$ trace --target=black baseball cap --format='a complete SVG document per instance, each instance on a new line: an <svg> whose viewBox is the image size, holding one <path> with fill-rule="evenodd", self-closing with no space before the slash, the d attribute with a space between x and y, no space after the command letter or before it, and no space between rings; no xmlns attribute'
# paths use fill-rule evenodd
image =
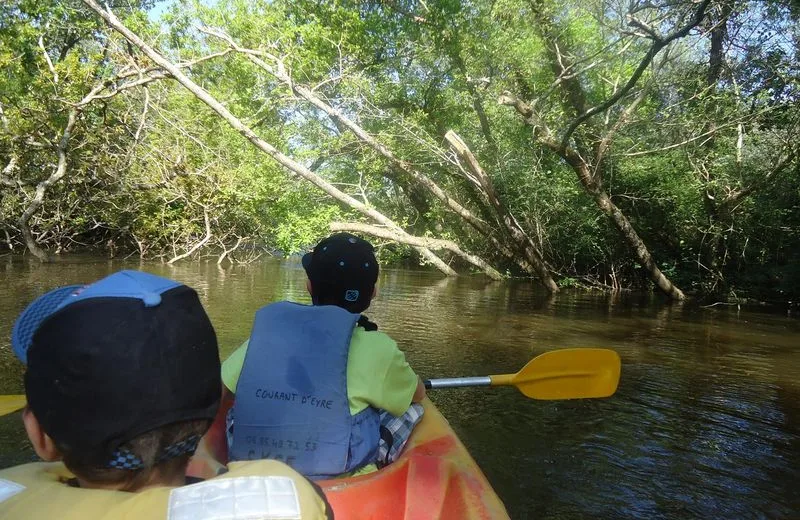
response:
<svg viewBox="0 0 800 520"><path fill-rule="evenodd" d="M372 245L367 241L349 233L337 233L321 241L313 250L302 257L302 262L312 286L312 297L315 304L323 303L331 303L355 313L361 313L369 307L379 272L379 268Z"/></svg>
<svg viewBox="0 0 800 520"><path fill-rule="evenodd" d="M87 462L102 465L111 459L120 446L151 430L177 422L215 418L221 395L220 363L215 332L196 292L179 282L137 271L120 271L89 285L58 288L38 298L25 309L12 328L12 346L17 357L26 364L25 385L28 404L45 432L62 448L76 454L85 454Z"/></svg>

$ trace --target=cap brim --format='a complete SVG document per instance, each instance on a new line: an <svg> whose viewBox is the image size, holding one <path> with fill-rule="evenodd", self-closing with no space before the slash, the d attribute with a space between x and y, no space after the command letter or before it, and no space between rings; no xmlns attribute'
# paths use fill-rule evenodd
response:
<svg viewBox="0 0 800 520"><path fill-rule="evenodd" d="M78 284L54 289L35 299L20 315L14 324L12 331L12 348L17 358L27 365L27 351L31 344L32 339L40 324L53 313L54 313L69 295L83 286Z"/></svg>

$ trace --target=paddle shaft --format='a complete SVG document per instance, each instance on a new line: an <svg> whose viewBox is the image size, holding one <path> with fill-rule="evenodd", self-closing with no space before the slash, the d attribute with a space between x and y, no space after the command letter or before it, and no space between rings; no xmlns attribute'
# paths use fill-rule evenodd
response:
<svg viewBox="0 0 800 520"><path fill-rule="evenodd" d="M426 389L450 388L461 387L484 386L491 386L491 378L487 376L482 377L469 377L445 378L425 380L424 383Z"/></svg>
<svg viewBox="0 0 800 520"><path fill-rule="evenodd" d="M513 384L511 380L514 374L503 374L501 375L470 377L444 378L425 380L424 383L426 389L450 388L484 386L496 386Z"/></svg>

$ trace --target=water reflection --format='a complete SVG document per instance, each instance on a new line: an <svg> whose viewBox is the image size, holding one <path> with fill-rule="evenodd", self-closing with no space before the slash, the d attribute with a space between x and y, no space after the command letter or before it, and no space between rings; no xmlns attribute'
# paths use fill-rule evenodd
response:
<svg viewBox="0 0 800 520"><path fill-rule="evenodd" d="M485 471L514 518L794 518L800 516L800 350L800 322L787 316L725 309L667 305L654 295L614 295L569 291L550 298L524 280L496 283L480 278L445 279L431 272L387 269L381 273L379 297L367 314L400 343L412 364L422 376L437 377L514 372L535 355L554 348L592 346L616 349L624 361L619 393L606 400L541 402L526 399L512 389L440 390L432 396ZM199 291L216 327L223 357L248 336L254 311L269 300L290 299L307 302L304 273L298 262L265 261L255 265L219 267L213 262L174 265L83 259L43 266L0 257L0 392L20 393L22 368L11 355L8 340L14 317L35 296L56 285L93 280L120 268L139 268L185 281ZM0 467L32 458L17 417L0 418Z"/></svg>

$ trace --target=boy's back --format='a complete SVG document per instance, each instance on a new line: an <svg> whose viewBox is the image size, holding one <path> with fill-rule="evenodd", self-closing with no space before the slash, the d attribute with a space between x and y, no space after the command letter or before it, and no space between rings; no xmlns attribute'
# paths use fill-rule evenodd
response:
<svg viewBox="0 0 800 520"><path fill-rule="evenodd" d="M413 402L424 398L424 388L393 340L360 314L368 307L375 293L378 265L370 244L355 236L342 233L326 238L310 253L303 257L303 265L308 275L308 289L314 305L305 306L283 302L266 306L258 311L250 340L241 346L222 366L223 382L237 397L230 423L247 424L248 434L234 426L230 452L234 459L274 456L276 449L259 449L253 444L275 445L267 432L278 433L286 446L313 446L314 442L339 446L333 451L311 456L304 452L297 454L291 464L305 474L315 477L327 477L360 469L375 462L380 438L380 411L384 410L395 416L403 415ZM344 398L331 400L330 406L341 406L346 400L348 417L338 413L335 427L326 428L317 424L331 419L315 421L313 415L306 414L302 395L315 385L327 387L329 394ZM267 400L273 400L277 394L278 404L263 405L263 390L275 383L283 386L267 392ZM291 450L284 447L277 450L281 457L292 457ZM280 360L276 366L270 366L276 359Z"/></svg>
<svg viewBox="0 0 800 520"><path fill-rule="evenodd" d="M369 406L388 411L396 416L402 415L406 410L417 388L418 378L393 339L385 333L376 330L368 331L361 325L355 325L350 341L346 372L348 397L350 412L355 415ZM231 393L235 393L250 341L249 338L222 363L222 380L225 386Z"/></svg>

